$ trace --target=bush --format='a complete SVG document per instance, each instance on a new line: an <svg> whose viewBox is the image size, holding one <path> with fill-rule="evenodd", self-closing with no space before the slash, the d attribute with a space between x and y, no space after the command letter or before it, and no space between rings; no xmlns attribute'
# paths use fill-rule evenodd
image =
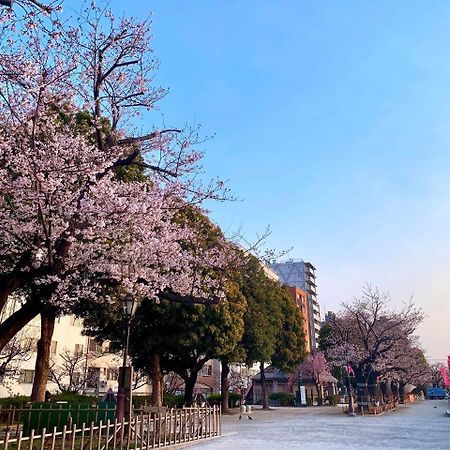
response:
<svg viewBox="0 0 450 450"><path fill-rule="evenodd" d="M325 397L325 403L328 404L332 406L337 406L340 400L340 395L329 395Z"/></svg>
<svg viewBox="0 0 450 450"><path fill-rule="evenodd" d="M145 405L151 405L151 396L149 395L136 395L135 397L134 395L132 399L133 403L133 407L137 409Z"/></svg>
<svg viewBox="0 0 450 450"><path fill-rule="evenodd" d="M83 395L81 394L70 392L63 393L53 394L50 398L51 403L61 402L65 402L73 404L74 403L98 403L100 399L96 396Z"/></svg>
<svg viewBox="0 0 450 450"><path fill-rule="evenodd" d="M216 405L220 405L222 397L221 394L211 394L207 396L207 400L208 402L211 406Z"/></svg>
<svg viewBox="0 0 450 450"><path fill-rule="evenodd" d="M29 396L22 396L18 395L16 396L10 397L0 398L0 405L4 407L22 407L31 400Z"/></svg>
<svg viewBox="0 0 450 450"><path fill-rule="evenodd" d="M235 407L238 402L240 401L241 397L238 393L233 392L229 392L228 397L228 406L231 408ZM212 406L217 405L221 405L222 398L222 394L208 394L207 399L208 403Z"/></svg>
<svg viewBox="0 0 450 450"><path fill-rule="evenodd" d="M279 406L294 406L295 402L295 397L293 394L280 392L281 393L274 393L269 396L269 400L276 401L279 403Z"/></svg>
<svg viewBox="0 0 450 450"><path fill-rule="evenodd" d="M241 395L235 392L230 392L229 395L229 407L234 407L239 404L239 403L241 400Z"/></svg>
<svg viewBox="0 0 450 450"><path fill-rule="evenodd" d="M184 395L166 394L164 394L163 399L163 405L167 406L168 407L174 407L179 408L183 407L184 403Z"/></svg>

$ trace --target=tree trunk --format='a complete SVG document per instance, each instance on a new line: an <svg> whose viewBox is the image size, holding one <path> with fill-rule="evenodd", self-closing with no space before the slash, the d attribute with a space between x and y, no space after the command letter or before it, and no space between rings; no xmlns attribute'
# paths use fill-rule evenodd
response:
<svg viewBox="0 0 450 450"><path fill-rule="evenodd" d="M184 399L186 406L192 406L194 393L194 390L197 379L198 373L198 371L191 371L190 375L188 377L184 378L185 384L185 394Z"/></svg>
<svg viewBox="0 0 450 450"><path fill-rule="evenodd" d="M377 374L376 372L372 370L369 375L369 382L367 387L368 387L370 399L371 402L376 402L377 400L377 393L378 389L377 380Z"/></svg>
<svg viewBox="0 0 450 450"><path fill-rule="evenodd" d="M164 376L161 370L160 375L160 400L162 406L164 403Z"/></svg>
<svg viewBox="0 0 450 450"><path fill-rule="evenodd" d="M156 352L151 355L151 364L152 386L152 397L151 401L153 406L158 407L162 406L162 394L161 396L162 386L161 379L162 377L160 363L160 354Z"/></svg>
<svg viewBox="0 0 450 450"><path fill-rule="evenodd" d="M323 403L322 395L322 391L321 387L320 382L315 382L315 385L318 397L318 404L320 407Z"/></svg>
<svg viewBox="0 0 450 450"><path fill-rule="evenodd" d="M380 387L382 398L383 405L384 403L385 405L388 401L388 389L386 380L384 380L380 383Z"/></svg>
<svg viewBox="0 0 450 450"><path fill-rule="evenodd" d="M56 316L55 311L51 309L47 309L41 312L41 333L40 338L37 344L37 354L36 359L34 381L31 396L31 402L43 402L45 399L45 394L49 371L51 344Z"/></svg>
<svg viewBox="0 0 450 450"><path fill-rule="evenodd" d="M43 306L38 302L31 301L25 303L21 308L16 311L4 321L0 325L0 352L7 345L10 340L41 312Z"/></svg>
<svg viewBox="0 0 450 450"><path fill-rule="evenodd" d="M229 412L228 404L229 400L229 382L228 377L230 370L229 364L227 360L222 360L221 381L221 400L222 412L225 413Z"/></svg>
<svg viewBox="0 0 450 450"><path fill-rule="evenodd" d="M261 384L262 394L262 409L266 409L265 410L269 409L268 398L266 384L265 373L264 362L261 362L260 365Z"/></svg>
<svg viewBox="0 0 450 450"><path fill-rule="evenodd" d="M393 380L392 382L391 380L390 386L393 398L394 406L395 406L398 401L398 386L397 381Z"/></svg>
<svg viewBox="0 0 450 450"><path fill-rule="evenodd" d="M356 386L357 402L358 408L361 413L366 409L368 405L366 392L367 390L367 380L364 368L358 367L355 372L356 382Z"/></svg>
<svg viewBox="0 0 450 450"><path fill-rule="evenodd" d="M400 380L399 385L399 403L404 404L405 402L405 389L406 383L402 380Z"/></svg>

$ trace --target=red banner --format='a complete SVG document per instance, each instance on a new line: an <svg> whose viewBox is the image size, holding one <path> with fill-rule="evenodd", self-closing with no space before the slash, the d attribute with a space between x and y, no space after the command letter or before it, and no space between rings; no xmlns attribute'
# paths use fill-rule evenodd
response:
<svg viewBox="0 0 450 450"><path fill-rule="evenodd" d="M442 377L444 381L446 387L449 386L450 386L450 382L448 376L447 369L444 367L443 367L440 369Z"/></svg>

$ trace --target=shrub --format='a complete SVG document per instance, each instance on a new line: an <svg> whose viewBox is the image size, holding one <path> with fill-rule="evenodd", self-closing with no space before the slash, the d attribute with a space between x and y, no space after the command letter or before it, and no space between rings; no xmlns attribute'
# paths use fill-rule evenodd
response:
<svg viewBox="0 0 450 450"><path fill-rule="evenodd" d="M282 406L294 406L295 401L295 397L293 394L280 392L278 393L274 393L269 396L269 400L276 401L278 401L279 405Z"/></svg>
<svg viewBox="0 0 450 450"><path fill-rule="evenodd" d="M0 398L0 405L4 407L22 407L31 400L29 396L22 396L18 395L16 396L10 397Z"/></svg>
<svg viewBox="0 0 450 450"><path fill-rule="evenodd" d="M172 407L181 408L184 404L184 395L166 394L164 394L163 400L163 404L168 407Z"/></svg>
<svg viewBox="0 0 450 450"><path fill-rule="evenodd" d="M211 406L216 405L220 405L222 397L221 394L211 394L207 396L207 400L208 402Z"/></svg>
<svg viewBox="0 0 450 450"><path fill-rule="evenodd" d="M61 402L63 401L69 403L98 403L100 399L96 396L83 395L81 394L71 392L62 393L54 394L49 398L51 403Z"/></svg>
<svg viewBox="0 0 450 450"><path fill-rule="evenodd" d="M229 407L234 407L239 404L239 403L241 400L241 395L235 392L230 392L229 395Z"/></svg>
<svg viewBox="0 0 450 450"><path fill-rule="evenodd" d="M340 396L338 395L329 395L325 397L325 403L326 403L332 406L336 406L339 402L340 400Z"/></svg>
<svg viewBox="0 0 450 450"><path fill-rule="evenodd" d="M149 395L136 395L135 397L134 395L132 399L133 403L133 407L137 409L145 405L151 405L151 396Z"/></svg>

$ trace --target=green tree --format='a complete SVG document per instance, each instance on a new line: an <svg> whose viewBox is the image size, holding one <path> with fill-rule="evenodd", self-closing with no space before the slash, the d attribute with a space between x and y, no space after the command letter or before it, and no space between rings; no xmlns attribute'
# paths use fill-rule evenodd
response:
<svg viewBox="0 0 450 450"><path fill-rule="evenodd" d="M279 298L282 320L282 325L276 340L275 351L271 359L272 365L284 372L288 373L294 371L304 359L306 355L305 335L303 323L303 317L299 309L294 303L286 289L280 286Z"/></svg>
<svg viewBox="0 0 450 450"><path fill-rule="evenodd" d="M259 261L255 258L251 257L244 269L241 290L247 301L248 307L244 319L244 333L241 344L245 351L247 364L251 365L257 362L260 364L261 382L263 397L263 408L268 409L268 402L265 379L264 364L270 361L275 353L276 349L276 340L282 325L282 314L278 297L280 292L278 283L271 280L266 276Z"/></svg>
<svg viewBox="0 0 450 450"><path fill-rule="evenodd" d="M332 344L330 340L332 335L332 325L328 322L326 322L321 328L319 332L318 346L319 350L326 354L327 350L331 347Z"/></svg>
<svg viewBox="0 0 450 450"><path fill-rule="evenodd" d="M160 404L162 393L162 373L172 371L180 375L185 382L185 401L191 404L194 386L199 372L207 360L231 355L241 338L243 331L243 317L246 307L246 301L235 284L228 283L225 298L218 302L206 300L206 304L196 304L199 300L194 296L180 296L169 287L161 292L159 303L152 299L143 299L132 322L130 342L130 353L135 367L141 369L152 378L154 405ZM85 301L79 315L84 316L87 333L95 336L101 340L110 340L116 348L120 348L124 340L124 327L121 323L120 299L105 309L94 304L88 309ZM223 236L219 228L211 223L207 217L194 207L187 206L178 212L176 219L179 223L195 230L195 240L183 242L185 250L193 253L207 249L222 251ZM215 272L210 268L207 275L222 282L228 278L227 274ZM205 275L206 269L199 263L197 270L200 279Z"/></svg>

